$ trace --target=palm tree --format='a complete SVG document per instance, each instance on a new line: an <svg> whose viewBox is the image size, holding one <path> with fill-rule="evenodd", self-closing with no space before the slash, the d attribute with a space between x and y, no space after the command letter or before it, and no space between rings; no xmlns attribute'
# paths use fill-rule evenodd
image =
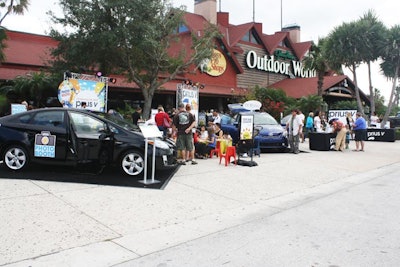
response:
<svg viewBox="0 0 400 267"><path fill-rule="evenodd" d="M28 10L29 2L29 0L3 0L1 1L0 2L0 9L4 9L6 10L3 15L3 12L1 12L2 16L0 18L0 25L1 25L3 21L9 14L14 14L21 15L25 14L23 13Z"/></svg>
<svg viewBox="0 0 400 267"><path fill-rule="evenodd" d="M7 41L7 36L5 30L1 25L4 19L10 14L15 14L20 15L24 14L24 11L28 10L29 2L29 0L1 0L0 3L0 63L4 61L5 60L4 49L6 46L4 42L6 39ZM4 14L1 12L4 8L5 10Z"/></svg>
<svg viewBox="0 0 400 267"><path fill-rule="evenodd" d="M353 79L355 86L355 90L357 102L358 110L363 113L364 113L359 91L357 80L356 70L362 61L362 54L359 48L359 44L363 42L360 32L361 29L356 22L351 22L349 23L344 23L340 26L337 27L329 34L324 43L324 53L329 65L333 65L342 64L346 67L350 69L353 74Z"/></svg>
<svg viewBox="0 0 400 267"><path fill-rule="evenodd" d="M326 61L322 53L322 47L323 39L319 39L318 44L315 44L313 41L311 48L307 57L305 57L303 61L305 68L309 69L313 69L316 70L318 79L317 84L317 94L318 96L322 96L322 92L323 82L325 74L328 70L328 66Z"/></svg>
<svg viewBox="0 0 400 267"><path fill-rule="evenodd" d="M385 76L393 81L392 88L389 100L388 107L383 118L382 123L381 121L383 127L385 125L393 107L394 103L397 85L399 76L400 68L400 25L396 25L388 30L386 40L386 44L380 48L383 52L382 59L383 61L380 66Z"/></svg>
<svg viewBox="0 0 400 267"><path fill-rule="evenodd" d="M372 10L369 10L366 14L357 21L357 24L360 29L359 31L362 36L363 41L358 44L359 49L361 53L362 60L367 64L368 70L369 87L370 95L370 99L371 115L375 110L375 104L374 91L372 83L371 72L371 62L372 62L378 59L381 53L379 47L384 40L386 28L382 22L378 20L378 19Z"/></svg>
<svg viewBox="0 0 400 267"><path fill-rule="evenodd" d="M34 103L37 107L41 107L45 106L44 99L43 99L47 92L53 91L52 95L57 96L57 87L54 78L44 72L34 72L25 76L21 76L17 77L14 81L14 91L20 96L24 96L28 98L25 100L32 100L36 103Z"/></svg>

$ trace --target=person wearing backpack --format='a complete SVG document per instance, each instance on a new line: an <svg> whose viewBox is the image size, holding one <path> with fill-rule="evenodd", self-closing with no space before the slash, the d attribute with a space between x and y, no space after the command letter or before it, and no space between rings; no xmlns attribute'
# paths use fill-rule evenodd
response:
<svg viewBox="0 0 400 267"><path fill-rule="evenodd" d="M335 120L332 120L330 124L331 124L333 131L333 133L336 133L336 137L335 142L336 142L335 146L335 150L337 151L341 151L343 152L345 147L346 137L347 130L346 129L341 121L337 119L333 119Z"/></svg>

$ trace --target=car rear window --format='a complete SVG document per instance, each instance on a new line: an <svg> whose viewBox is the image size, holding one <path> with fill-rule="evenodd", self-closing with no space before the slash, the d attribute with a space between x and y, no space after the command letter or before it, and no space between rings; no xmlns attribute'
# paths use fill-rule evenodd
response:
<svg viewBox="0 0 400 267"><path fill-rule="evenodd" d="M33 118L32 122L30 123L33 125L38 125L56 127L63 127L64 123L64 116L65 112L61 111L45 111L43 112L37 112Z"/></svg>

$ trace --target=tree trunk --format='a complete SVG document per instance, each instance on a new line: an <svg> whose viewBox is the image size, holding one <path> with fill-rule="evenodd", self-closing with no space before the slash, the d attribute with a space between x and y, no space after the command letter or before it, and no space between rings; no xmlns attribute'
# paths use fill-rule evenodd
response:
<svg viewBox="0 0 400 267"><path fill-rule="evenodd" d="M364 112L361 100L358 86L357 81L356 69L356 65L354 63L352 66L353 78L355 86L355 90L357 102L358 110L360 112L364 115Z"/></svg>
<svg viewBox="0 0 400 267"><path fill-rule="evenodd" d="M375 111L375 99L374 92L372 84L371 69L371 63L369 60L367 64L368 68L368 74L369 82L370 100L370 114L373 114Z"/></svg>
<svg viewBox="0 0 400 267"><path fill-rule="evenodd" d="M391 112L391 110L393 106L394 102L394 98L396 87L396 85L399 73L399 69L400 67L397 66L396 68L395 75L393 78L392 90L390 96L387 110L386 110L385 114L381 123L381 124L382 129L385 125Z"/></svg>

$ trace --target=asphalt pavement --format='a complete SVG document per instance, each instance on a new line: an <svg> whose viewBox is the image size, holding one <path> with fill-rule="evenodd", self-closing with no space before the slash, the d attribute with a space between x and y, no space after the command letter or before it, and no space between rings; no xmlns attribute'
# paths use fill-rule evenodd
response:
<svg viewBox="0 0 400 267"><path fill-rule="evenodd" d="M251 167L219 164L219 159L199 160L199 165L182 165L163 190L121 186L20 179L0 178L0 266L221 266L400 266L399 214L400 202L400 142L366 142L365 152L309 151L307 142L301 144L302 154L279 153L264 153L252 159L259 165Z"/></svg>

